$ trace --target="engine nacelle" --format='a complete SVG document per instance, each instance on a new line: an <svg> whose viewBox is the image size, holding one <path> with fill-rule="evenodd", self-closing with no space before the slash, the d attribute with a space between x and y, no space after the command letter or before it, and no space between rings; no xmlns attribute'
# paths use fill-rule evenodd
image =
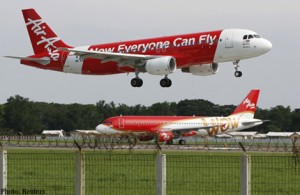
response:
<svg viewBox="0 0 300 195"><path fill-rule="evenodd" d="M148 134L142 134L138 136L139 141L149 141L154 139L154 135Z"/></svg>
<svg viewBox="0 0 300 195"><path fill-rule="evenodd" d="M196 65L190 67L184 68L182 68L182 72L185 72L190 73L197 76L207 76L215 74L218 72L218 63L214 63L210 64L206 64Z"/></svg>
<svg viewBox="0 0 300 195"><path fill-rule="evenodd" d="M174 137L172 132L162 132L158 133L158 138L159 142L164 142L168 141L173 140L173 136Z"/></svg>
<svg viewBox="0 0 300 195"><path fill-rule="evenodd" d="M176 70L176 59L170 56L165 56L167 57L163 57L147 60L145 65L145 69L149 74L158 75L166 75L172 73Z"/></svg>

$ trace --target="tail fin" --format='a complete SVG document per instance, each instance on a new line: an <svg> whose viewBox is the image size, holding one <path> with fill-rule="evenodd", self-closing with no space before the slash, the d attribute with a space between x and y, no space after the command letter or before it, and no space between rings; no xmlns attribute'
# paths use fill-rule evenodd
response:
<svg viewBox="0 0 300 195"><path fill-rule="evenodd" d="M44 52L51 53L59 47L67 48L71 48L69 46L62 41L42 19L36 12L34 9L24 9L26 10L22 10L25 22L34 52L36 54L42 53Z"/></svg>
<svg viewBox="0 0 300 195"><path fill-rule="evenodd" d="M239 115L242 117L251 119L255 117L254 116L257 107L256 107L260 91L261 90L255 89L254 89L249 92L249 93L236 109L234 111L231 115Z"/></svg>

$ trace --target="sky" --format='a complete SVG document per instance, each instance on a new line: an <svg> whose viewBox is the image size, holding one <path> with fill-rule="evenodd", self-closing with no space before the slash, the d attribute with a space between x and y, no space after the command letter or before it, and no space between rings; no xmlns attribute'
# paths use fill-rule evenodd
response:
<svg viewBox="0 0 300 195"><path fill-rule="evenodd" d="M0 104L5 103L9 97L17 95L41 102L94 104L100 100L130 105L142 104L147 106L159 102L178 102L185 99L204 99L220 105L239 104L251 89L261 89L260 98L258 104L259 108L269 109L278 105L289 106L293 109L300 108L300 93L299 89L300 79L299 53L300 37L300 24L297 20L300 16L300 1L294 0L255 0L249 1L229 0L225 1L217 0L204 0L200 1L188 0L183 1L175 0L153 0L149 1L137 0L118 1L114 0L86 0L82 1L66 0L62 1L54 0L33 0L27 1L12 0L8 1L1 1L0 14L0 22L1 28L0 35ZM266 54L259 57L241 61L239 70L243 71L243 76L239 78L234 77L234 68L231 62L219 63L219 70L217 74L204 77L183 73L179 70L169 76L174 84L169 88L161 88L159 82L162 77L145 73L140 75L145 84L140 88L131 88L130 81L135 74L124 74L104 76L93 76L70 74L34 68L19 64L19 61L2 57L7 55L26 56L33 54L31 45L24 22L21 10L26 8L34 8L62 40L71 46L79 46L131 40L169 35L183 34L230 28L239 28L252 30L272 42L273 46L272 50Z"/></svg>

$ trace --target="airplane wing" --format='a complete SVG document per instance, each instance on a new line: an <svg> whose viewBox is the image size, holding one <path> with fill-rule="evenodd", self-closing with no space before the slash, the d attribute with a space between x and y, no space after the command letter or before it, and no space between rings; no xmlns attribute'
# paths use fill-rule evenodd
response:
<svg viewBox="0 0 300 195"><path fill-rule="evenodd" d="M24 60L31 61L33 61L39 63L43 65L45 65L50 63L50 59L49 57L37 58L26 57L14 56L3 56L9 58Z"/></svg>
<svg viewBox="0 0 300 195"><path fill-rule="evenodd" d="M117 62L119 66L133 66L135 67L141 65L147 60L162 57L160 56L147 55L137 54L120 53L112 52L104 52L96 51L84 50L68 48L58 48L58 50L73 52L75 56L76 55L77 55L84 59L85 58L92 58L101 59L102 64L103 63L110 62L110 61Z"/></svg>
<svg viewBox="0 0 300 195"><path fill-rule="evenodd" d="M178 128L174 129L168 128L163 128L156 131L165 132L169 132L173 131L174 132L178 132L182 134L187 132L190 131L198 131L202 129L210 129L210 128L223 126L225 124L220 125L216 125L206 126L192 127L194 128L188 127Z"/></svg>

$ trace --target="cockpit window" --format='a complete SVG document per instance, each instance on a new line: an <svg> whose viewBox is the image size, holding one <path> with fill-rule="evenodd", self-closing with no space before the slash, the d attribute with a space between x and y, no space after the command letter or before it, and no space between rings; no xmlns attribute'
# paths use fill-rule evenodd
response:
<svg viewBox="0 0 300 195"><path fill-rule="evenodd" d="M252 34L254 35L245 35L243 36L243 40L255 38L260 38L260 36L256 34Z"/></svg>

